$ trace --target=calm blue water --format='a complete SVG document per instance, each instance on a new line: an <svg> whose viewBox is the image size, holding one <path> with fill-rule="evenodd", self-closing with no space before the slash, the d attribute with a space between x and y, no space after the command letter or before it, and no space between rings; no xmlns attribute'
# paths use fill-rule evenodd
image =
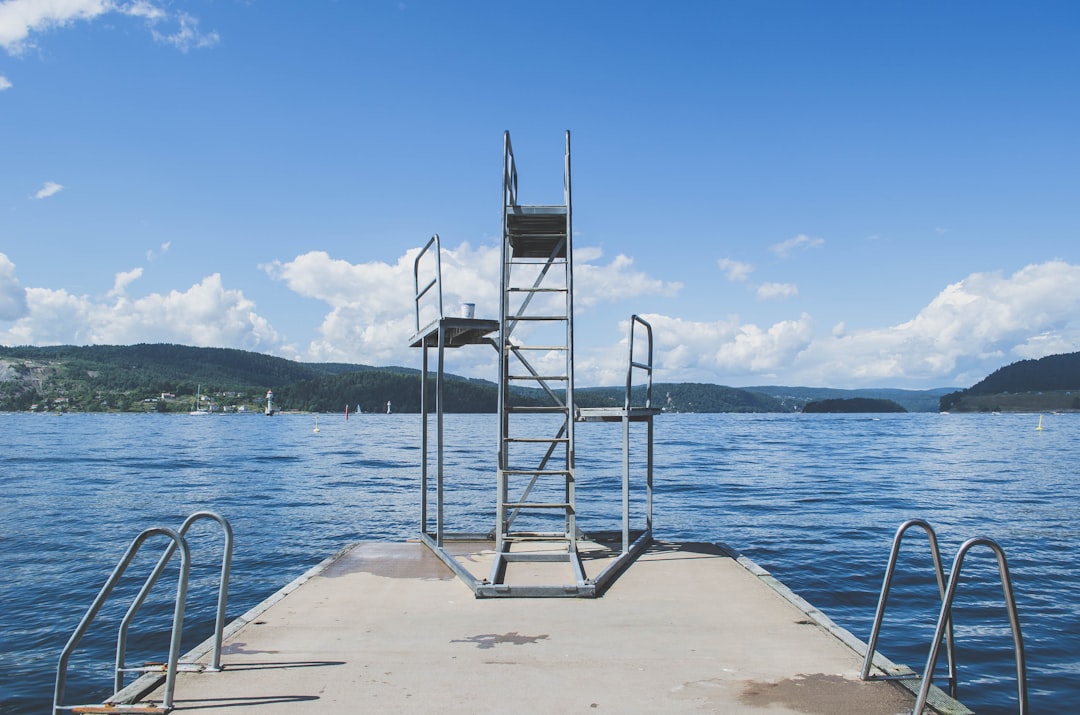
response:
<svg viewBox="0 0 1080 715"><path fill-rule="evenodd" d="M1076 488L1080 449L1080 415L1046 415L1042 432L1035 431L1037 415L858 415L665 415L657 419L655 524L660 539L722 541L745 553L861 639L867 639L892 536L903 519L922 516L937 528L947 566L963 540L981 534L999 541L1008 553L1028 657L1029 691L1033 712L1080 712L1080 555L1080 494ZM65 415L0 414L0 713L45 713L51 700L57 658L68 637L132 538L149 525L177 526L189 513L207 508L228 517L237 535L228 617L234 618L340 547L358 540L401 540L416 533L418 513L419 416L410 415L321 416L317 434L310 416ZM976 550L965 563L956 619L962 701L980 714L1016 712L1016 686L1009 631L993 558ZM906 543L879 647L890 659L922 669L938 610L925 540L915 531ZM453 520L475 520L477 531L493 524L495 416L450 415L447 469L462 486L450 498ZM66 703L98 700L108 694L119 605L106 609L72 661ZM208 636L213 616L214 582L220 563L220 535L208 521L190 532L195 564L184 651ZM593 489L617 473L618 429L600 424L577 427L582 510L596 510ZM129 662L163 659L174 582L170 571L133 632ZM148 552L130 571L144 577L152 557Z"/></svg>

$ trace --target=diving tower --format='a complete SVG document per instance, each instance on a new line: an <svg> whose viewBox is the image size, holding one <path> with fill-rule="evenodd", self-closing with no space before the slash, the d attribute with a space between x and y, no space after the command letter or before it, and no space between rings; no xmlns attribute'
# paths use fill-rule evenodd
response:
<svg viewBox="0 0 1080 715"><path fill-rule="evenodd" d="M414 264L416 331L409 344L423 350L421 388L421 539L471 587L477 597L593 597L599 595L652 540L653 419L660 409L652 407L652 333L650 325L635 314L629 321L626 391L621 406L579 408L574 393L574 297L570 132L565 135L563 203L550 206L519 203L517 169L508 131L504 137L501 274L498 319L447 316L443 306L440 243L436 234L421 251ZM446 523L445 494L451 486L444 469L444 351L478 345L492 345L499 355L495 525L490 531L456 530ZM587 423L622 424L622 480L617 492L599 495L600 503L619 504L620 530L583 531L578 507L579 477L576 461L576 426ZM633 379L645 379L644 404L631 404ZM644 430L644 458L631 459L631 439ZM434 390L430 389L429 352L435 353ZM426 309L437 316L422 327L421 313ZM429 433L434 412L434 446Z"/></svg>

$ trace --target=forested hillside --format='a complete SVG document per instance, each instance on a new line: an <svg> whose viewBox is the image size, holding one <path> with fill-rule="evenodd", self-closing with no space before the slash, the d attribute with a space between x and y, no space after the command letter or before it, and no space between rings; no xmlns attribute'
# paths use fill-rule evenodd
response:
<svg viewBox="0 0 1080 715"><path fill-rule="evenodd" d="M1075 410L1080 409L1080 352L1047 356L1039 359L1019 361L998 369L970 388L943 396L940 405L941 411L1010 411Z"/></svg>
<svg viewBox="0 0 1080 715"><path fill-rule="evenodd" d="M388 401L393 412L418 412L420 408L420 372L415 369L332 363L303 363L240 350L161 344L142 344L129 346L0 347L0 410L67 411L134 411L187 412L196 404L196 392L201 394L200 408L212 407L213 411L262 412L266 390L273 389L276 409L322 412L361 411L386 412ZM772 412L791 411L769 396L724 386L696 383L666 383L653 386L653 404L672 412ZM494 382L450 376L447 380L444 409L449 412L495 412L499 393ZM578 388L575 401L582 407L622 405L625 388ZM512 400L518 404L546 405L549 399L542 390L514 390ZM634 388L634 404L644 404L644 387Z"/></svg>

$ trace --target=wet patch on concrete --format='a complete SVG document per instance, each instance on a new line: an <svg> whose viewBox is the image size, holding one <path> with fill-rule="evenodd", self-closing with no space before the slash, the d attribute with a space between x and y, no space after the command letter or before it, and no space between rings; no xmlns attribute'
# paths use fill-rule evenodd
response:
<svg viewBox="0 0 1080 715"><path fill-rule="evenodd" d="M905 693L887 683L875 683L849 679L837 675L813 674L799 676L774 683L749 681L743 682L740 703L765 710L775 705L809 715L895 715L911 708L911 698Z"/></svg>
<svg viewBox="0 0 1080 715"><path fill-rule="evenodd" d="M424 545L416 543L384 543L366 542L344 553L319 574L321 577L332 578L358 573L366 573L378 576L392 578L431 580L450 580L455 578L454 572Z"/></svg>
<svg viewBox="0 0 1080 715"><path fill-rule="evenodd" d="M452 643L471 643L476 645L480 649L492 649L496 646L502 644L520 645L529 644L534 644L538 642L550 638L547 634L532 636L522 635L514 632L503 634L487 634L475 635L465 639L455 640L449 641Z"/></svg>

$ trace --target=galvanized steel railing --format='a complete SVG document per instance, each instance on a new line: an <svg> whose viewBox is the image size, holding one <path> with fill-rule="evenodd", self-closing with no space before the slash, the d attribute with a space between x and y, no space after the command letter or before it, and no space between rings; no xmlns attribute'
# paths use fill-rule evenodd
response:
<svg viewBox="0 0 1080 715"><path fill-rule="evenodd" d="M954 645L952 609L965 556L974 546L986 546L992 550L996 558L1012 635L1016 665L1020 715L1027 715L1028 709L1025 656L1021 630L1007 562L1003 549L993 540L983 537L972 538L962 544L955 558L947 584L934 529L923 519L912 519L901 524L894 538L861 674L862 680L881 679L922 679L912 715L921 715L926 704L933 682L933 676L942 640L946 642L948 665L949 695L956 698L958 689L956 659ZM869 675L895 568L900 545L905 533L914 526L922 528L928 536L942 603L929 653L922 677L916 673L897 675Z"/></svg>
<svg viewBox="0 0 1080 715"><path fill-rule="evenodd" d="M414 262L414 293L416 324L416 332L420 333L421 302L428 292L435 288L438 302L438 318L442 317L444 313L443 299L441 285L441 252L439 235L435 233L419 252ZM435 264L434 277L421 288L420 281L420 262L434 245L434 258Z"/></svg>
<svg viewBox="0 0 1080 715"><path fill-rule="evenodd" d="M1028 705L1025 656L1022 635L1007 562L1003 549L993 540L983 537L975 537L963 543L954 560L934 637L925 668L925 675L913 710L915 714L921 713L927 699L943 633L951 618L951 609L956 592L963 561L968 551L975 546L985 546L991 549L996 557L1013 640L1018 683L1019 715L1028 715Z"/></svg>
<svg viewBox="0 0 1080 715"><path fill-rule="evenodd" d="M869 675L881 627L902 540L909 529L917 526L927 534L940 597L944 601L946 593L946 579L935 532L929 523L921 519L911 519L900 525L894 537L869 640L861 675L863 680L880 679L912 679L920 677L914 673L898 675ZM956 697L956 667L952 626L950 621L946 630L949 690L950 696Z"/></svg>
<svg viewBox="0 0 1080 715"><path fill-rule="evenodd" d="M171 539L173 551L179 549L181 559L174 610L173 623L166 669L166 682L163 703L164 709L171 709L180 644L182 625L190 568L190 550L184 538L174 530L162 527L155 527L143 531L134 539L69 640L62 652L58 665L52 713L58 715L63 710L73 710L75 706L64 706L62 702L65 688L68 662L74 650L129 565L145 541L153 536L161 535Z"/></svg>
<svg viewBox="0 0 1080 715"><path fill-rule="evenodd" d="M186 663L177 664L180 670L201 670L220 671L220 658L233 544L233 532L227 520L213 512L203 511L194 513L187 518L179 529L179 534L183 537L194 523L201 519L209 519L217 522L222 528L224 540L222 566L220 574L214 633L210 665ZM163 554L122 620L118 633L115 672L115 693L124 688L124 674L128 672L152 672L161 669L154 666L127 668L125 661L128 630L136 614L175 552L176 544L172 542Z"/></svg>
<svg viewBox="0 0 1080 715"><path fill-rule="evenodd" d="M62 704L65 691L68 665L71 655L145 541L154 536L166 536L169 544L122 619L118 634L113 698L123 689L125 672L165 672L165 684L162 705L158 707L126 707L110 702L103 706L111 710L134 712L169 712L172 708L176 673L180 670L221 670L220 660L233 545L233 532L227 520L214 512L202 511L188 517L178 531L163 527L147 528L134 539L79 624L63 650L58 664L52 713L58 715L62 710L95 711L101 706L66 706ZM191 525L201 519L212 519L223 528L224 542L210 665L179 663L179 653L190 572L190 549L185 536ZM135 616L177 550L180 550L180 565L168 657L164 666L129 668L124 665L128 631Z"/></svg>

